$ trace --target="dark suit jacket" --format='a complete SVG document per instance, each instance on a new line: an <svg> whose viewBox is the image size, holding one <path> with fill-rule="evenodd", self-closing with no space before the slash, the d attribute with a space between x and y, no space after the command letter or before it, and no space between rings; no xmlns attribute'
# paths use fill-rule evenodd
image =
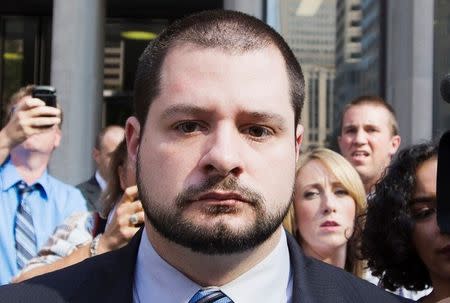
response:
<svg viewBox="0 0 450 303"><path fill-rule="evenodd" d="M60 303L75 302L132 302L132 289L134 277L134 270L142 228L127 246L115 251L90 258L76 265L55 272L40 276L18 284L0 287L0 302L9 302L13 303L26 302L56 302ZM289 248L294 275L293 288L293 302L313 302L322 303L331 302L378 303L401 302L412 302L395 296L373 285L337 268L305 256L293 238L288 237ZM270 291L270 289L261 289L261 291Z"/></svg>
<svg viewBox="0 0 450 303"><path fill-rule="evenodd" d="M100 186L95 177L95 175L93 175L90 179L84 182L79 184L76 186L81 192L87 201L88 210L91 211L99 211L99 200L101 192L101 190Z"/></svg>

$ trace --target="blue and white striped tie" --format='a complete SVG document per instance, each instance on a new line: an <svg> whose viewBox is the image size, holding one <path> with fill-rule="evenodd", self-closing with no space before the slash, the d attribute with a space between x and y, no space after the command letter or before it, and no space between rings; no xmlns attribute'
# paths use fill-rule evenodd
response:
<svg viewBox="0 0 450 303"><path fill-rule="evenodd" d="M201 289L190 299L188 303L233 303L233 301L221 291L216 287L210 287L202 289Z"/></svg>
<svg viewBox="0 0 450 303"><path fill-rule="evenodd" d="M15 244L17 257L16 258L19 271L26 265L27 261L36 255L37 251L35 231L31 214L31 210L26 200L26 199L35 188L34 186L28 186L25 182L21 181L17 183L18 199L19 203L16 216L15 227Z"/></svg>

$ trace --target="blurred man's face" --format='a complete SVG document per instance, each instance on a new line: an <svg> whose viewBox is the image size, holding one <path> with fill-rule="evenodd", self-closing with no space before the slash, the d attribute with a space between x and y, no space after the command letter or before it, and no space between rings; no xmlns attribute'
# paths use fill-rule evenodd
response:
<svg viewBox="0 0 450 303"><path fill-rule="evenodd" d="M235 55L231 55L220 50L199 48L183 44L171 50L165 60L162 69L161 91L150 107L146 125L141 129L136 119L132 118L127 123L128 147L132 158L137 154L139 192L147 216L152 226L165 238L199 252L211 254L233 253L249 249L261 243L271 236L280 226L292 196L295 172L295 165L303 128L294 126L294 113L290 100L289 82L285 64L279 51L272 47Z"/></svg>
<svg viewBox="0 0 450 303"><path fill-rule="evenodd" d="M113 152L124 138L124 130L119 127L114 127L106 132L104 136L99 149L94 149L93 153L93 157L96 162L99 171L101 176L106 180L108 179L108 175L110 174L109 169L111 158Z"/></svg>
<svg viewBox="0 0 450 303"><path fill-rule="evenodd" d="M360 175L366 188L367 193L371 187L380 177L384 170L389 164L393 155L395 154L400 144L400 137L392 134L392 125L390 112L382 106L370 104L363 104L350 107L345 113L343 117L341 135L338 139L341 154L353 165Z"/></svg>

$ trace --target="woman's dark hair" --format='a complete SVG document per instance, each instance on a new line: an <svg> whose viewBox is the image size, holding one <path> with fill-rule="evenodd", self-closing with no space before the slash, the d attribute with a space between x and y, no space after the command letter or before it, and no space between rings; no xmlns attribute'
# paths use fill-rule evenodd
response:
<svg viewBox="0 0 450 303"><path fill-rule="evenodd" d="M389 167L385 175L375 186L375 193L369 196L365 227L362 238L362 255L374 275L380 277L380 281L383 287L390 290L395 290L400 287L412 290L423 290L432 284L426 267L417 253L412 241L412 233L414 226L414 222L410 212L410 205L416 186L416 172L418 167L427 160L437 156L438 149L436 144L428 142L411 146L401 151Z"/></svg>
<svg viewBox="0 0 450 303"><path fill-rule="evenodd" d="M119 173L119 168L125 165L127 160L127 149L126 140L124 139L116 148L113 152L111 156L111 160L108 168L109 174L107 186L100 198L101 202L100 204L101 206L100 214L103 218L107 218L110 211L111 211L122 195L124 191L121 187Z"/></svg>

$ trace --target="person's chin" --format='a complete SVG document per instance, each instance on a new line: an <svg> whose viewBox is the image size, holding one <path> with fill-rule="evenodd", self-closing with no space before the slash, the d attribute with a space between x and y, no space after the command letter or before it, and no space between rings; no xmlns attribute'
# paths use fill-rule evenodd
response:
<svg viewBox="0 0 450 303"><path fill-rule="evenodd" d="M353 164L353 165L355 169L361 177L365 176L369 176L370 174L370 169L367 164L361 164L357 165Z"/></svg>
<svg viewBox="0 0 450 303"><path fill-rule="evenodd" d="M354 167L363 167L367 166L369 162L370 162L368 157L363 157L365 158L358 157L360 158L351 158L351 161L350 161Z"/></svg>
<svg viewBox="0 0 450 303"><path fill-rule="evenodd" d="M254 222L254 218L250 218L247 216L245 216L241 213L222 213L220 214L209 214L201 216L197 216L186 218L193 224L201 229L205 229L208 230L213 229L219 226L225 227L229 230L233 232L237 232L244 229L249 228Z"/></svg>

